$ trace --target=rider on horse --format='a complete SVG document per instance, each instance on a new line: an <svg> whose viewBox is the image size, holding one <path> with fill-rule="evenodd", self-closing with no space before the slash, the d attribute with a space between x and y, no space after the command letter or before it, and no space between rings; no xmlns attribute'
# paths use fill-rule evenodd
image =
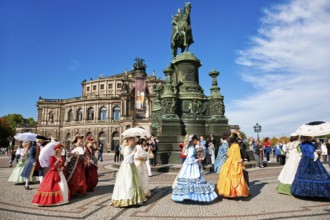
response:
<svg viewBox="0 0 330 220"><path fill-rule="evenodd" d="M172 23L173 27L172 32L171 46L173 55L173 59L177 54L177 47L181 48L181 52L185 51L184 50L188 51L188 49L189 45L193 43L193 39L192 34L190 23L190 16L191 4L186 2L185 7L185 11L183 15L182 12L181 8L178 9L178 13L172 18Z"/></svg>

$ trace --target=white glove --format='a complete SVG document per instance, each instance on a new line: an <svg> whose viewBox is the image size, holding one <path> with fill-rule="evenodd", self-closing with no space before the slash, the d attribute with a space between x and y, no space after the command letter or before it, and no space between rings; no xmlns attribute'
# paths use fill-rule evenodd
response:
<svg viewBox="0 0 330 220"><path fill-rule="evenodd" d="M316 162L319 158L319 154L316 152L314 152L314 162Z"/></svg>

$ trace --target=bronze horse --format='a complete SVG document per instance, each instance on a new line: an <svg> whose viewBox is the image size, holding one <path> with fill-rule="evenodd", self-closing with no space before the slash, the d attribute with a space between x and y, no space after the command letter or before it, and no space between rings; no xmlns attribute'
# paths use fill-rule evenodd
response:
<svg viewBox="0 0 330 220"><path fill-rule="evenodd" d="M172 17L172 23L173 26L172 31L171 46L173 58L177 55L177 49L181 47L181 53L185 51L188 51L188 47L194 42L193 39L191 25L190 19L191 3L186 3L184 9L184 14L181 13L181 9L178 10L178 14Z"/></svg>

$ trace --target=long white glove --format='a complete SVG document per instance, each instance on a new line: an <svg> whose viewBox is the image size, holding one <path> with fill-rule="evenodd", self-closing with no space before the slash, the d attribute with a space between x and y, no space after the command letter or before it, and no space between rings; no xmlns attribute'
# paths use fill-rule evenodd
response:
<svg viewBox="0 0 330 220"><path fill-rule="evenodd" d="M314 162L316 162L319 158L319 154L316 152L314 152Z"/></svg>

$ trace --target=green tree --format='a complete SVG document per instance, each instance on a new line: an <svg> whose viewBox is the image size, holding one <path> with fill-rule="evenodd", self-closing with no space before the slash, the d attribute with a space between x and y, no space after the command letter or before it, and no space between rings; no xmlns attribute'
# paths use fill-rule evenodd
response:
<svg viewBox="0 0 330 220"><path fill-rule="evenodd" d="M2 117L1 119L0 117L0 147L7 147L9 145L8 140L7 138L11 136L13 137L13 132L6 118Z"/></svg>
<svg viewBox="0 0 330 220"><path fill-rule="evenodd" d="M32 117L26 119L25 120L24 118L25 122L24 124L28 125L30 127L35 127L36 125L36 123Z"/></svg>
<svg viewBox="0 0 330 220"><path fill-rule="evenodd" d="M36 123L32 117L25 119L22 115L18 114L9 114L2 117L2 118L4 122L0 125L3 132L1 133L5 136L2 136L0 135L1 140L5 141L7 144L8 142L7 138L11 136L13 138L16 133L16 127L21 126L35 127L36 125Z"/></svg>
<svg viewBox="0 0 330 220"><path fill-rule="evenodd" d="M11 129L12 129L12 133L16 133L15 130L18 124L19 125L24 124L25 121L23 116L19 114L9 114L3 117L8 121L6 122L8 122Z"/></svg>

